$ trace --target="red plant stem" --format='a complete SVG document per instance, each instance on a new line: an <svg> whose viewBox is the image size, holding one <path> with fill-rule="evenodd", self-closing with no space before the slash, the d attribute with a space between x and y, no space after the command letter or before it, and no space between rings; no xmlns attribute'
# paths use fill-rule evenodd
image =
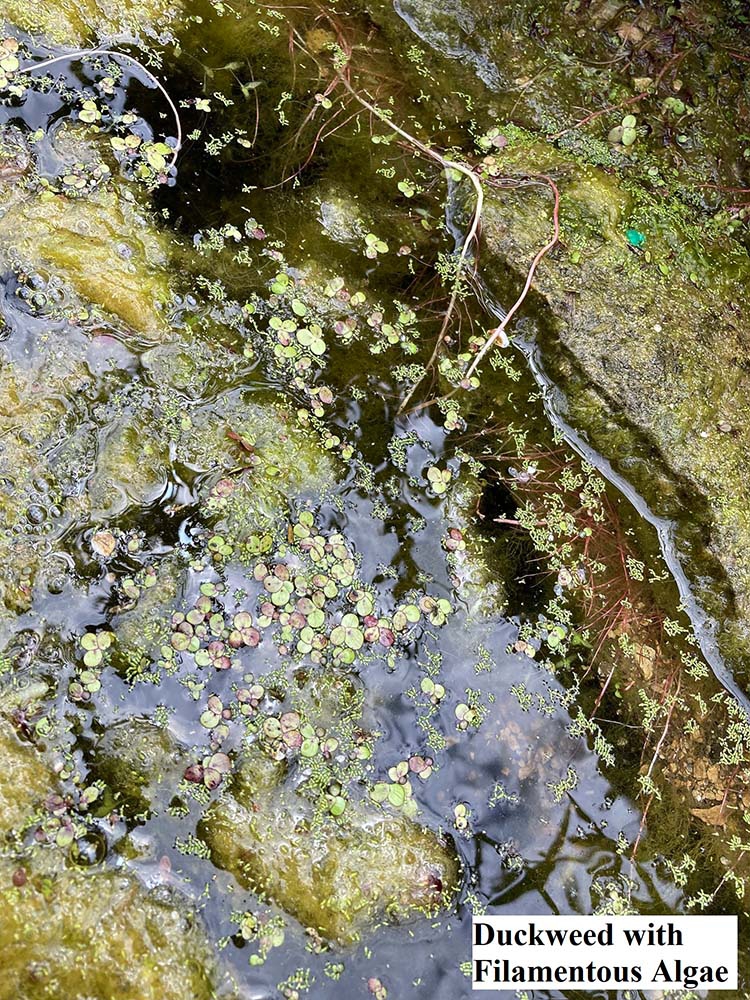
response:
<svg viewBox="0 0 750 1000"><path fill-rule="evenodd" d="M305 170L313 158L317 149L318 145L335 132L344 127L362 112L356 111L346 119L327 132L324 131L342 111L346 110L347 105L342 105L336 112L322 124L314 139L308 156L298 169L275 184L265 187L264 190L272 190L290 182Z"/></svg>

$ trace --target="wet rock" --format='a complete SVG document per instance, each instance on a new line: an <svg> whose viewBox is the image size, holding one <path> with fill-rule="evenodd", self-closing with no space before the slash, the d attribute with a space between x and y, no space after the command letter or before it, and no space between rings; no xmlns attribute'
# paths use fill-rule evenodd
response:
<svg viewBox="0 0 750 1000"><path fill-rule="evenodd" d="M192 417L192 427L183 433L178 449L190 465L211 474L202 490L205 512L213 516L217 527L239 543L258 533L276 530L287 517L289 497L319 496L334 480L334 463L321 446L315 432L298 424L289 410L281 404L242 394L229 394L209 410Z"/></svg>
<svg viewBox="0 0 750 1000"><path fill-rule="evenodd" d="M93 508L99 518L119 513L132 504L149 504L161 496L171 472L173 462L191 471L207 514L214 516L232 538L241 541L249 534L275 527L286 514L288 497L319 493L333 478L332 460L319 444L315 432L298 425L287 407L251 393L227 391L209 404L188 409L167 382L159 396L157 412L145 412L147 404L135 415L130 409L114 417L102 443L97 467L88 485Z"/></svg>
<svg viewBox="0 0 750 1000"><path fill-rule="evenodd" d="M208 1000L214 996L214 962L195 914L174 893L164 890L145 891L132 876L113 872L86 873L65 869L49 877L42 872L27 874L21 885L14 884L13 875L18 867L4 862L0 878L0 947L3 953L3 975L0 984L0 1000L46 1000L50 998L117 998L121 1000Z"/></svg>
<svg viewBox="0 0 750 1000"><path fill-rule="evenodd" d="M537 298L528 301L525 314L533 317L549 371L566 389L572 424L588 432L597 446L622 467L660 513L679 518L684 512L653 477L656 445L662 466L692 499L687 528L695 533L694 522L704 520L710 533L710 549L731 583L741 621L750 619L750 497L745 469L750 433L746 401L750 387L747 374L747 330L736 301L736 289L750 281L750 261L745 251L726 239L699 241L694 230L687 235L656 198L648 241L648 257L627 238L630 208L627 192L603 171L576 163L546 144L539 143L503 151L501 170L508 174L554 172L561 194L562 243L541 264L533 285ZM506 304L515 295L499 272L510 263L519 281L537 250L550 238L552 198L548 189L534 187L521 192L490 192L483 221L487 255L486 276ZM717 429L725 419L738 430L730 435ZM623 421L631 428L628 434L621 431Z"/></svg>
<svg viewBox="0 0 750 1000"><path fill-rule="evenodd" d="M697 186L710 182L743 187L743 127L736 127L735 111L744 116L745 64L731 54L745 47L745 24L735 5L723 0L707 0L687 18L675 8L668 9L653 0L583 4L552 0L541 7L532 0L500 5L489 0L453 0L437 5L427 0L367 0L361 4L383 34L383 40L402 57L404 77L416 72L407 54L416 34L424 44L419 71L432 70L431 93L448 106L461 95L470 94L473 113L490 126L509 122L511 133L518 124L552 136L585 161L619 169L627 176L644 176L657 158L664 167L659 182L678 173L681 181ZM606 137L629 111L637 118L631 147L608 141ZM589 113L614 106L611 115L598 114L581 128L572 128ZM703 195L694 189L685 201L697 205ZM615 51L628 53L628 59L611 59ZM419 91L419 81L414 79L411 90ZM631 102L619 110L617 101ZM632 155L647 149L647 156Z"/></svg>
<svg viewBox="0 0 750 1000"><path fill-rule="evenodd" d="M436 834L404 818L384 814L367 805L350 803L342 825L327 819L318 827L313 822L312 809L285 779L283 766L247 755L226 793L210 808L201 826L201 834L210 846L214 863L232 872L240 883L269 898L302 924L341 946L351 944L382 919L414 919L418 913L435 916L455 891L460 877L456 855Z"/></svg>
<svg viewBox="0 0 750 1000"><path fill-rule="evenodd" d="M89 481L88 490L94 516L98 519L106 519L118 515L132 505L146 505L155 501L165 489L170 471L169 452L169 440L162 435L158 426L146 415L123 415L112 423L101 443L95 470Z"/></svg>

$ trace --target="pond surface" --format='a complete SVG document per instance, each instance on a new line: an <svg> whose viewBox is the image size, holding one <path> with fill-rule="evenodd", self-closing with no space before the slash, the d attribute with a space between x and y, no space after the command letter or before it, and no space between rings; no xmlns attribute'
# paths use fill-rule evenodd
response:
<svg viewBox="0 0 750 1000"><path fill-rule="evenodd" d="M471 385L463 381L469 359L500 316L480 278L455 270L471 211L466 185L411 149L340 86L331 59L350 54L362 92L442 148L471 146L479 131L470 94L420 102L414 79L441 93L416 44L427 35L404 8L398 11L416 34L412 64L401 68L365 15L240 5L240 15L192 6L152 67L179 109L186 140L175 171L160 137L175 134L169 108L142 67L102 55L51 66L49 83L24 83L0 105L3 140L1 485L6 573L0 624L6 720L49 771L48 788L9 837L4 885L23 868L31 880L85 869L93 890L103 871L131 871L144 886L194 906L216 960L215 995L230 997L467 997L472 913L677 913L703 889L718 913L733 905L721 871L683 815L646 803L661 723L646 738L599 658L607 642L659 630L659 648L685 649L701 660L687 611L698 616L676 559L608 467L563 426L532 356L533 302L512 346ZM307 922L332 893L366 895L312 931ZM244 780L253 805L229 834L221 810ZM20 965L13 996L63 996ZM459 288L442 359L429 363L456 282ZM24 62L49 54L18 30ZM335 884L355 864L365 889ZM493 88L491 63L479 52L474 69ZM59 934L70 943L78 932L72 915ZM340 850L344 860L326 876L326 859Z"/></svg>

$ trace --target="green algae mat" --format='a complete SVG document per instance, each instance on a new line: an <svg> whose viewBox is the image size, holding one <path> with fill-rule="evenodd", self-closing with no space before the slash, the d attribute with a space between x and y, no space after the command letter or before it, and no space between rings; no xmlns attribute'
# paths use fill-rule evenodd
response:
<svg viewBox="0 0 750 1000"><path fill-rule="evenodd" d="M297 4L0 0L0 1000L324 1000L470 997L471 918L486 914L739 914L744 927L750 862L748 327L744 309L750 275L750 28L744 3L589 2ZM547 1000L581 994L537 989L516 995ZM750 966L741 959L741 997L750 989Z"/></svg>

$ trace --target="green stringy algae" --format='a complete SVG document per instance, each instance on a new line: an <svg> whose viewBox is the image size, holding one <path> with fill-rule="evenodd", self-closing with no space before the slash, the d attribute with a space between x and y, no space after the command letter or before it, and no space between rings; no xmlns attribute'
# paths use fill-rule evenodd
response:
<svg viewBox="0 0 750 1000"><path fill-rule="evenodd" d="M98 1000L207 1000L215 996L213 959L195 914L176 894L165 889L148 892L130 875L114 872L86 873L64 869L54 874L29 872L19 887L18 869L4 861L0 875L0 947L3 955L0 1000L69 1000L74 997L94 997Z"/></svg>
<svg viewBox="0 0 750 1000"><path fill-rule="evenodd" d="M0 758L2 762L2 771L0 775L0 832L5 833L19 832L31 820L42 799L54 786L54 776L43 758L30 744L21 742L7 721L0 717Z"/></svg>
<svg viewBox="0 0 750 1000"><path fill-rule="evenodd" d="M23 30L35 35L43 35L48 40L60 45L78 46L98 37L136 36L153 31L174 19L182 6L172 0L121 0L115 4L107 0L54 0L36 4L27 0L7 0L0 13L0 19L12 23Z"/></svg>

